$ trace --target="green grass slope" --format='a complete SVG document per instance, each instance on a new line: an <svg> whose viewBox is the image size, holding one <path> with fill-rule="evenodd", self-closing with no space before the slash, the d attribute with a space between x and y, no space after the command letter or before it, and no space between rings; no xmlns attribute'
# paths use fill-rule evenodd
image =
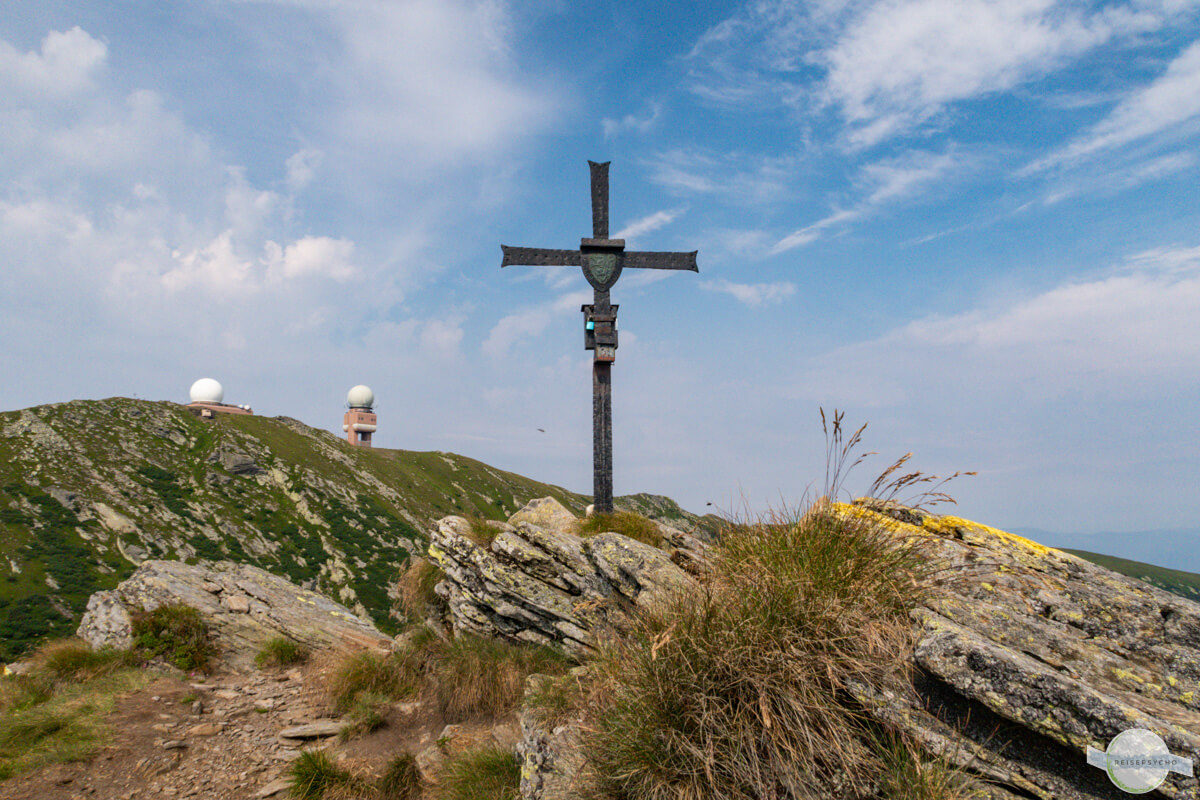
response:
<svg viewBox="0 0 1200 800"><path fill-rule="evenodd" d="M346 603L387 631L395 630L399 614L394 607L396 576L411 553L422 550L434 520L451 513L503 520L534 497L552 496L579 514L589 499L452 453L356 448L331 434L291 419L223 414L206 421L181 404L111 398L56 404L0 414L0 661L17 657L42 636L72 633L92 592L115 586L144 559L231 560L254 564ZM688 526L699 520L665 498L637 495L619 499L617 505Z"/></svg>
<svg viewBox="0 0 1200 800"><path fill-rule="evenodd" d="M1080 550L1063 548L1064 550L1086 560L1129 577L1135 578L1182 597L1195 601L1200 602L1200 574L1166 568L1137 561Z"/></svg>

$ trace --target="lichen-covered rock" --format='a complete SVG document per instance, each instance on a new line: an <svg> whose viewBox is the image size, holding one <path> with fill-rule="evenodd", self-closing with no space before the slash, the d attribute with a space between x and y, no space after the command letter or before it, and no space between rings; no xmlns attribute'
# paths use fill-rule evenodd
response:
<svg viewBox="0 0 1200 800"><path fill-rule="evenodd" d="M131 641L131 612L154 609L162 605L181 603L197 609L212 629L224 659L235 666L249 666L264 642L282 635L314 649L347 646L390 650L391 639L340 604L261 569L249 565L221 562L210 565L191 565L176 561L147 561L114 590L96 592L91 598L76 635L95 646L127 647Z"/></svg>
<svg viewBox="0 0 1200 800"><path fill-rule="evenodd" d="M534 674L526 680L525 700L519 715L521 738L515 749L521 763L520 792L523 800L584 800L595 795L589 789L583 769L584 759L579 744L578 720L570 719L553 724L545 721L530 701L545 685L561 679L546 675Z"/></svg>
<svg viewBox="0 0 1200 800"><path fill-rule="evenodd" d="M528 523L545 530L567 530L576 522L576 518L569 510L553 497L545 497L532 500L524 507L515 513L509 518L508 523L515 527L521 522Z"/></svg>
<svg viewBox="0 0 1200 800"><path fill-rule="evenodd" d="M435 590L447 601L452 628L518 641L557 645L570 653L587 652L595 642L595 635L631 608L647 606L668 590L695 590L696 580L671 560L670 554L615 533L602 533L586 539L574 534L575 518L548 497L517 513L487 547L473 540L468 521L455 515L441 519L431 538L428 555L447 575ZM526 520L522 515L554 523L557 529L545 529Z"/></svg>
<svg viewBox="0 0 1200 800"><path fill-rule="evenodd" d="M925 545L941 577L930 599L913 614L918 639L913 655L916 695L900 692L884 697L858 686L859 698L875 717L896 723L928 747L1019 796L1061 800L1085 800L1125 796L1110 783L1105 771L1086 765L1087 746L1102 750L1122 731L1143 727L1160 736L1174 754L1200 762L1200 605L1051 548L967 520L862 500L857 506L842 506L840 512L878 523L896 535ZM1197 778L1170 773L1156 795L1180 800L1200 796Z"/></svg>

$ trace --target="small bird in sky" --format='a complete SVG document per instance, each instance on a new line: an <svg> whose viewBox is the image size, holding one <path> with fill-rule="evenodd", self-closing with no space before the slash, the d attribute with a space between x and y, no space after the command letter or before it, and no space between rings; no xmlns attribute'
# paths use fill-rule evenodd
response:
<svg viewBox="0 0 1200 800"><path fill-rule="evenodd" d="M545 431L545 430L541 428L537 428L538 431L544 433Z"/></svg>

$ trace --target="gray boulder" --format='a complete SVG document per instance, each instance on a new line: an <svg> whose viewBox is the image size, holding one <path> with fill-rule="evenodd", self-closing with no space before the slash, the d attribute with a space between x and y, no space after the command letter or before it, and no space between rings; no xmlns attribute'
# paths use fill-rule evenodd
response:
<svg viewBox="0 0 1200 800"><path fill-rule="evenodd" d="M923 541L942 577L931 599L913 613L917 643L912 656L915 691L878 692L857 686L860 701L873 716L906 730L918 741L995 786L994 796L1074 800L1123 797L1102 770L1086 765L1086 747L1102 750L1122 731L1144 727L1161 737L1171 751L1200 765L1200 605L1063 552L966 520L870 501L861 501L851 512L881 524L897 536ZM1153 795L1181 800L1200 796L1198 779L1171 773Z"/></svg>
<svg viewBox="0 0 1200 800"><path fill-rule="evenodd" d="M301 588L280 577L253 566L223 562L207 565L189 565L179 561L147 561L115 589L92 594L76 635L98 648L103 646L126 647L131 643L131 614L137 611L148 611L166 604L181 603L197 609L211 628L225 660L235 667L251 666L255 655L265 642L282 635L314 649L352 647L390 650L390 638L343 606L319 594Z"/></svg>
<svg viewBox="0 0 1200 800"><path fill-rule="evenodd" d="M667 590L692 591L699 587L695 578L671 560L671 554L610 531L586 538L575 535L576 518L550 498L544 498L517 512L486 547L473 540L467 520L456 516L442 518L431 538L428 555L447 574L436 590L448 603L451 628L512 640L559 646L571 654L590 651L599 632L618 622L631 609L650 605ZM531 523L529 519L540 519L548 528Z"/></svg>

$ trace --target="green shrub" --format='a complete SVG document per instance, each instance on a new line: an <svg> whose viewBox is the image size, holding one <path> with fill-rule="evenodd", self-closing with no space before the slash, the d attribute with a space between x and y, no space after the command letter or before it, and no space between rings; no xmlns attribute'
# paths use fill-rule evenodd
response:
<svg viewBox="0 0 1200 800"><path fill-rule="evenodd" d="M320 800L328 790L352 786L356 781L353 775L347 770L337 766L325 752L320 750L305 750L289 765L286 775L291 780L290 795L305 800Z"/></svg>
<svg viewBox="0 0 1200 800"><path fill-rule="evenodd" d="M305 646L286 637L280 636L266 641L255 657L255 664L260 668L290 666L306 662L310 654Z"/></svg>
<svg viewBox="0 0 1200 800"><path fill-rule="evenodd" d="M133 615L133 648L143 659L161 658L179 669L205 671L212 666L217 654L215 646L211 641L208 627L197 610L182 604L162 605L149 612L141 612Z"/></svg>
<svg viewBox="0 0 1200 800"><path fill-rule="evenodd" d="M843 518L827 503L819 503L800 519L773 519L726 532L714 554L714 574L700 596L677 597L637 621L630 635L607 646L596 666L602 679L595 708L586 725L584 747L604 790L619 796L654 799L671 797L747 799L773 796L779 786L805 786L815 797L866 791L881 768L878 757L865 741L860 713L843 701L849 684L891 685L905 663L903 656L912 639L906 612L918 601L923 558L878 528Z"/></svg>
<svg viewBox="0 0 1200 800"><path fill-rule="evenodd" d="M586 536L604 532L615 532L657 548L661 548L664 542L657 526L652 520L636 513L624 511L616 511L609 513L598 513L580 520L578 524L578 529L581 536Z"/></svg>
<svg viewBox="0 0 1200 800"><path fill-rule="evenodd" d="M448 760L439 772L435 795L438 800L516 800L519 796L520 764L513 752L499 748L486 748L464 752Z"/></svg>
<svg viewBox="0 0 1200 800"><path fill-rule="evenodd" d="M411 753L405 752L392 758L388 763L384 774L379 781L378 788L382 800L421 800L422 782L415 758Z"/></svg>

